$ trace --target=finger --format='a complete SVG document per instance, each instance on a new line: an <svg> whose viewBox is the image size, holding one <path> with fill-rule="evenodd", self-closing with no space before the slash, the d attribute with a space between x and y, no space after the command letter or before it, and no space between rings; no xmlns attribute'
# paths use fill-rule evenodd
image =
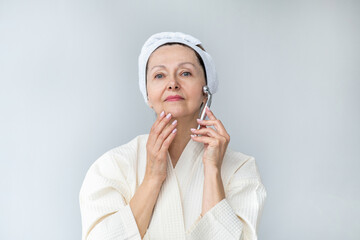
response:
<svg viewBox="0 0 360 240"><path fill-rule="evenodd" d="M217 119L213 113L207 105L206 107L206 114L209 118L211 120L216 120Z"/></svg>
<svg viewBox="0 0 360 240"><path fill-rule="evenodd" d="M219 131L220 132L224 135L228 135L225 129L225 128L221 122L221 121L216 118L211 109L207 106L206 107L206 114L210 120L215 121L213 125L214 125L215 129Z"/></svg>
<svg viewBox="0 0 360 240"><path fill-rule="evenodd" d="M156 140L163 130L164 128L169 122L172 117L171 113L168 113L165 117L165 113L164 115L157 125L153 127L152 132L154 136L154 140L156 141Z"/></svg>
<svg viewBox="0 0 360 240"><path fill-rule="evenodd" d="M174 131L176 131L178 130L175 130L177 125L177 120L174 120L171 124L164 128L162 132L161 132L156 140L155 144L154 145L154 150L159 151L163 144L163 143L170 134Z"/></svg>
<svg viewBox="0 0 360 240"><path fill-rule="evenodd" d="M213 120L203 120L197 119L197 121L200 125L209 126L214 126L215 130L217 130L220 134L226 136L224 135L228 135L226 130L224 126L220 120L219 119Z"/></svg>
<svg viewBox="0 0 360 240"><path fill-rule="evenodd" d="M217 120L203 120L197 119L197 121L200 125L205 126L210 126L215 125L217 124Z"/></svg>
<svg viewBox="0 0 360 240"><path fill-rule="evenodd" d="M211 137L205 136L203 136L191 135L191 138L195 141L200 142L205 144L209 144L209 145L211 144L215 141L217 141L217 139Z"/></svg>
<svg viewBox="0 0 360 240"><path fill-rule="evenodd" d="M171 132L163 142L161 148L160 147L160 152L164 152L168 151L168 149L170 145L174 139L176 135L177 131L177 130L175 127L173 131L171 131Z"/></svg>
<svg viewBox="0 0 360 240"><path fill-rule="evenodd" d="M156 122L155 120L154 126L156 127L159 123L166 115L164 109L157 117Z"/></svg>
<svg viewBox="0 0 360 240"><path fill-rule="evenodd" d="M214 126L216 130L220 129L222 126L223 128L223 126L218 119L216 120L203 120L197 119L198 124L200 124L202 126Z"/></svg>
<svg viewBox="0 0 360 240"><path fill-rule="evenodd" d="M206 115L207 115L209 119L214 121L218 120L216 123L216 125L220 125L218 126L223 128L224 129L225 129L220 120L217 119L210 108L207 106L206 107Z"/></svg>
<svg viewBox="0 0 360 240"><path fill-rule="evenodd" d="M165 118L165 113L163 110L158 116L156 120L152 126L150 130L150 132L148 140L150 142L155 142L156 138L156 135L154 134L155 130L160 122Z"/></svg>
<svg viewBox="0 0 360 240"><path fill-rule="evenodd" d="M213 129L211 128L206 128L198 129L200 130L194 129L192 127L191 132L194 134L206 135L210 137L217 138L223 137L220 134Z"/></svg>

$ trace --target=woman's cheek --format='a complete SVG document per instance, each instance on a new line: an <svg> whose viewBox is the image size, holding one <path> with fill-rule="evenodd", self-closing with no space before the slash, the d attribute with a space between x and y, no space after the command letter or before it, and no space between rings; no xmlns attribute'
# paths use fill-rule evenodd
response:
<svg viewBox="0 0 360 240"><path fill-rule="evenodd" d="M166 83L165 81L161 81L157 80L159 81L153 81L151 85L151 89L157 90L162 89L165 87L166 87Z"/></svg>

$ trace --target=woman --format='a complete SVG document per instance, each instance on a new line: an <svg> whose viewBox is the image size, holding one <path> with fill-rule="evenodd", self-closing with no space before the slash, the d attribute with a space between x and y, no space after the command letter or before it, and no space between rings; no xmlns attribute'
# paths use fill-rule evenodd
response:
<svg viewBox="0 0 360 240"><path fill-rule="evenodd" d="M215 68L211 58L203 49L200 41L193 37L182 33L163 32L151 36L145 43L139 57L139 84L146 103L156 112L157 118L151 129L149 134L138 136L128 143L107 152L92 165L86 175L80 193L80 205L82 217L83 239L250 239L257 239L256 231L266 195L265 189L261 182L254 158L227 148L230 138L223 124L215 116L210 109L206 107L206 114L209 120L198 121L199 114L208 97L202 91L203 85L208 85L210 92L215 93L217 89L217 81ZM202 127L196 130L199 123Z"/></svg>

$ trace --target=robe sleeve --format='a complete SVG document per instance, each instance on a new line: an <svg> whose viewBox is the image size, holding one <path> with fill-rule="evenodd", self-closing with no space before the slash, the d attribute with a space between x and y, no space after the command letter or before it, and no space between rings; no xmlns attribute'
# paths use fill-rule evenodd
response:
<svg viewBox="0 0 360 240"><path fill-rule="evenodd" d="M131 167L127 161L120 161L116 154L109 152L102 156L89 168L82 185L79 196L82 224L82 240L94 240L127 239L136 240L141 238L135 219L129 204L131 197L131 190L127 180L129 177Z"/></svg>
<svg viewBox="0 0 360 240"><path fill-rule="evenodd" d="M257 240L257 228L266 196L266 191L262 183L255 163L255 159L252 157L235 172L228 185L225 189L225 193L226 197L207 212L205 214L202 218L200 217L189 230L188 238L193 240L208 239L216 240L225 239L248 240Z"/></svg>

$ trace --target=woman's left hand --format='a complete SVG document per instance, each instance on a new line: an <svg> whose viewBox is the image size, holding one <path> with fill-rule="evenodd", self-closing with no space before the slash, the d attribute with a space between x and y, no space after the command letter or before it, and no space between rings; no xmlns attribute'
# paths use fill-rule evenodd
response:
<svg viewBox="0 0 360 240"><path fill-rule="evenodd" d="M197 122L202 126L199 130L195 129L190 130L195 134L199 134L202 136L193 135L191 136L194 141L201 142L205 144L204 148L203 163L204 165L218 168L220 171L222 163L228 144L230 140L230 137L220 120L216 118L210 109L206 106L206 114L210 120L202 120ZM205 126L214 126L215 130L211 128Z"/></svg>

